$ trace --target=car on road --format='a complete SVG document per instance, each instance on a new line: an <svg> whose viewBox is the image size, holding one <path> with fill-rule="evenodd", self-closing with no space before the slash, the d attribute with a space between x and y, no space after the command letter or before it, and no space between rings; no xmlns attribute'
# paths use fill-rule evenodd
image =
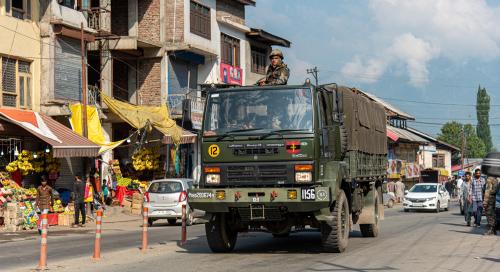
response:
<svg viewBox="0 0 500 272"><path fill-rule="evenodd" d="M448 211L451 202L449 193L446 190L444 185L437 183L418 183L413 186L410 190L405 192L405 195L403 205L404 211L407 212L410 210L432 210L438 213L443 209Z"/></svg>
<svg viewBox="0 0 500 272"><path fill-rule="evenodd" d="M187 199L188 192L193 186L193 179L173 178L154 180L149 184L147 192L147 200L149 205L148 214L148 220L149 226L152 226L154 221L161 219L166 219L170 225L174 225L177 221L177 220L182 218L182 206L186 205L187 224L190 225L194 222L194 211L188 206Z"/></svg>

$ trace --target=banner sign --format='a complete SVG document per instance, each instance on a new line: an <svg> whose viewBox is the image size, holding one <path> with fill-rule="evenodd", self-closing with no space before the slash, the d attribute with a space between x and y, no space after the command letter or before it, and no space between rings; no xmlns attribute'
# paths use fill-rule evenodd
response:
<svg viewBox="0 0 500 272"><path fill-rule="evenodd" d="M228 64L222 63L220 65L220 77L222 82L227 84L231 84L242 85L242 82L243 72L241 68L232 66Z"/></svg>

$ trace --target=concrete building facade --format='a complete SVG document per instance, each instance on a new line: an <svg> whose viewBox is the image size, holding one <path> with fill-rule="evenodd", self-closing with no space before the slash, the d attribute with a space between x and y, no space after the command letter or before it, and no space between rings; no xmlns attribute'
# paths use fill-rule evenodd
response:
<svg viewBox="0 0 500 272"><path fill-rule="evenodd" d="M40 6L38 1L20 0L21 1L5 0L0 0L0 70L1 74L0 79L0 107L11 107L15 108L28 109L36 111L40 111L41 52L40 41L39 14Z"/></svg>

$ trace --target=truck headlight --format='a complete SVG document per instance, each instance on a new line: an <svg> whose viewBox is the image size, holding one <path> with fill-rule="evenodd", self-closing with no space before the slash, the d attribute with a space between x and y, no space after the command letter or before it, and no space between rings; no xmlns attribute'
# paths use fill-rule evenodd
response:
<svg viewBox="0 0 500 272"><path fill-rule="evenodd" d="M296 165L294 166L295 172L295 181L298 183L305 183L312 182L312 177L313 165L309 164L304 164L306 165Z"/></svg>
<svg viewBox="0 0 500 272"><path fill-rule="evenodd" d="M303 183L312 182L312 173L310 172L296 172L295 175L295 181L298 183Z"/></svg>
<svg viewBox="0 0 500 272"><path fill-rule="evenodd" d="M207 174L206 177L206 183L209 184L220 184L220 174Z"/></svg>

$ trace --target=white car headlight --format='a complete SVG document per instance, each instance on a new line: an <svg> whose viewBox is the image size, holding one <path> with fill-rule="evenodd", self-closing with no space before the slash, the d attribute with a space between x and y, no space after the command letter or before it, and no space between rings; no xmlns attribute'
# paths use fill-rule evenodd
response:
<svg viewBox="0 0 500 272"><path fill-rule="evenodd" d="M209 184L220 184L220 174L207 174L206 177L206 183Z"/></svg>
<svg viewBox="0 0 500 272"><path fill-rule="evenodd" d="M436 199L436 197L430 197L432 198L427 198L426 201L431 201Z"/></svg>
<svg viewBox="0 0 500 272"><path fill-rule="evenodd" d="M310 172L296 172L295 175L295 181L299 183L304 183L311 182L312 180L312 173Z"/></svg>

